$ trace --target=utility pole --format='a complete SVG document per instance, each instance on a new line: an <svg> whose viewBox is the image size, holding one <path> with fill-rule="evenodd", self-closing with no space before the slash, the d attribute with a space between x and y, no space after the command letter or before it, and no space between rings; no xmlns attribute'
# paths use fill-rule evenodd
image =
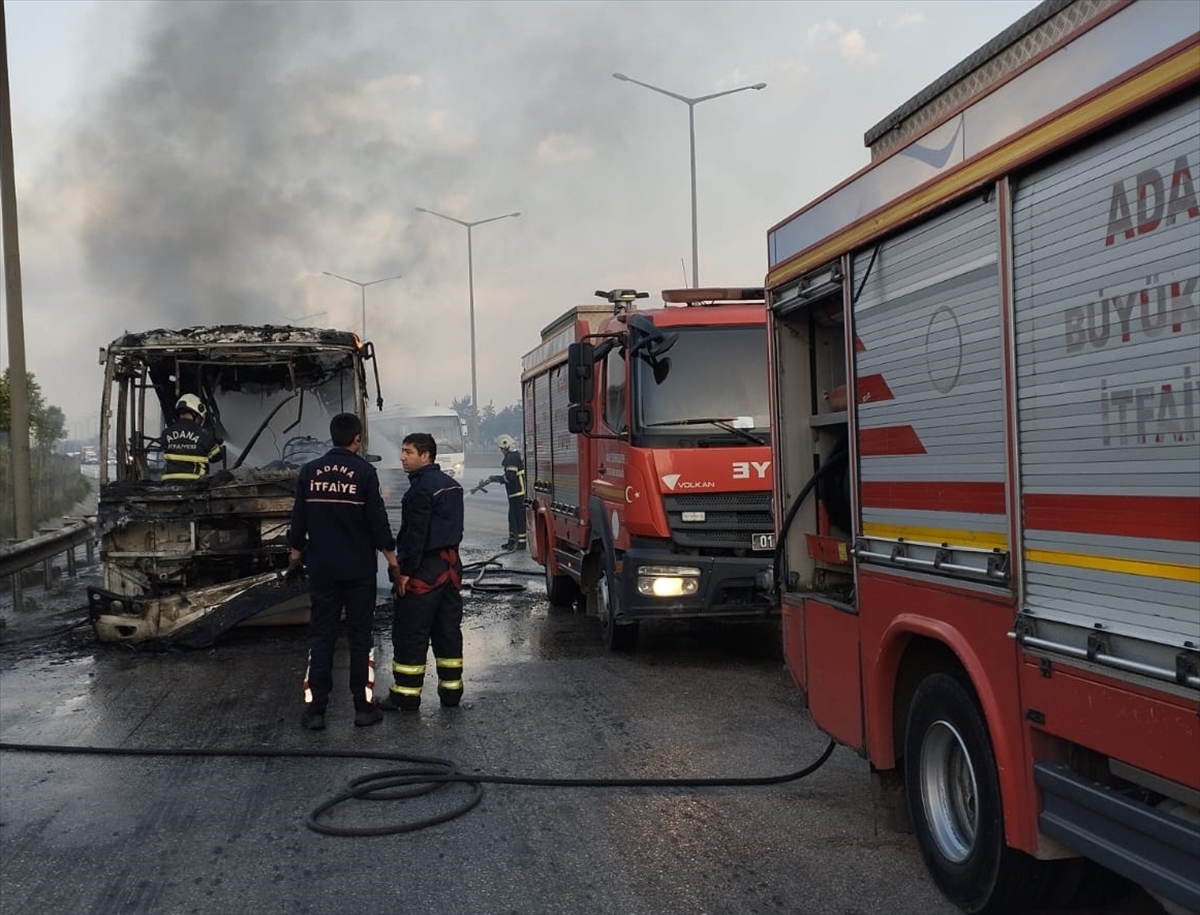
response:
<svg viewBox="0 0 1200 915"><path fill-rule="evenodd" d="M0 53L3 59L0 69L0 207L5 275L7 326L9 334L10 439L12 454L12 472L15 537L20 540L29 539L33 535L29 397L24 344L22 297L13 151L12 122L4 3L0 0Z"/></svg>

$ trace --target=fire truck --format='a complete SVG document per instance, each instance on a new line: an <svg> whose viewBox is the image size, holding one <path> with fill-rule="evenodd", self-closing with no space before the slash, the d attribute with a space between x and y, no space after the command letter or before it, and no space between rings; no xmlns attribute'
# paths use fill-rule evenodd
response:
<svg viewBox="0 0 1200 915"><path fill-rule="evenodd" d="M529 552L544 569L550 604L567 607L580 598L586 613L597 616L606 645L615 652L634 648L641 620L692 619L764 619L777 612L770 591L775 529L771 509L771 453L763 289L707 289L665 290L663 307L639 310L634 305L649 294L628 288L596 293L607 305L573 307L541 331L542 343L523 358L522 388Z"/></svg>
<svg viewBox="0 0 1200 915"><path fill-rule="evenodd" d="M818 727L869 760L882 797L900 798L928 869L941 891L966 912L1021 911L1073 879L1078 895L1116 874L1144 887L1172 911L1200 911L1200 144L1200 22L1194 2L1049 0L896 111L867 135L873 162L768 231L767 299L775 453L776 569L786 663Z"/></svg>

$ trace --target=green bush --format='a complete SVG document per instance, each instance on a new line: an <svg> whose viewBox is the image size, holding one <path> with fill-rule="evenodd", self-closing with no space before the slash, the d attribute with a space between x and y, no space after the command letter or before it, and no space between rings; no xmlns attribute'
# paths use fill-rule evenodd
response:
<svg viewBox="0 0 1200 915"><path fill-rule="evenodd" d="M59 518L71 511L75 505L86 498L92 488L92 482L81 473L79 459L34 446L31 453L32 520L35 528L49 520ZM12 455L7 433L0 433L0 544L15 536L15 502L11 469Z"/></svg>

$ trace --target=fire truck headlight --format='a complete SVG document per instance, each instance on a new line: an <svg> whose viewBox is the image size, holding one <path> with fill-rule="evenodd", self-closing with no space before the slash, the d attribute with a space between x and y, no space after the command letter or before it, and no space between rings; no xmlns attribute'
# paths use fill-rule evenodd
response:
<svg viewBox="0 0 1200 915"><path fill-rule="evenodd" d="M693 595L699 592L701 569L692 567L662 566L643 566L638 569L637 580L637 592L642 595L667 598Z"/></svg>

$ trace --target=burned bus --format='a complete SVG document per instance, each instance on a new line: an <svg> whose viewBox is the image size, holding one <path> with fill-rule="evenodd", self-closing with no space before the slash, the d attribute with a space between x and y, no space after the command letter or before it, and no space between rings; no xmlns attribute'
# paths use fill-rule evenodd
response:
<svg viewBox="0 0 1200 915"><path fill-rule="evenodd" d="M309 601L304 583L285 579L288 558L287 531L300 466L329 450L329 419L340 412L356 412L364 421L364 453L369 454L367 362L374 366L373 348L351 332L307 327L222 325L124 334L99 353L105 372L101 402L100 452L115 455L115 462L101 465L97 519L101 542L102 584L89 589L89 616L99 641L204 646L233 626L307 622ZM174 419L175 405L184 393L199 397L212 430L225 452L203 477L188 481L162 480L164 427Z"/></svg>

